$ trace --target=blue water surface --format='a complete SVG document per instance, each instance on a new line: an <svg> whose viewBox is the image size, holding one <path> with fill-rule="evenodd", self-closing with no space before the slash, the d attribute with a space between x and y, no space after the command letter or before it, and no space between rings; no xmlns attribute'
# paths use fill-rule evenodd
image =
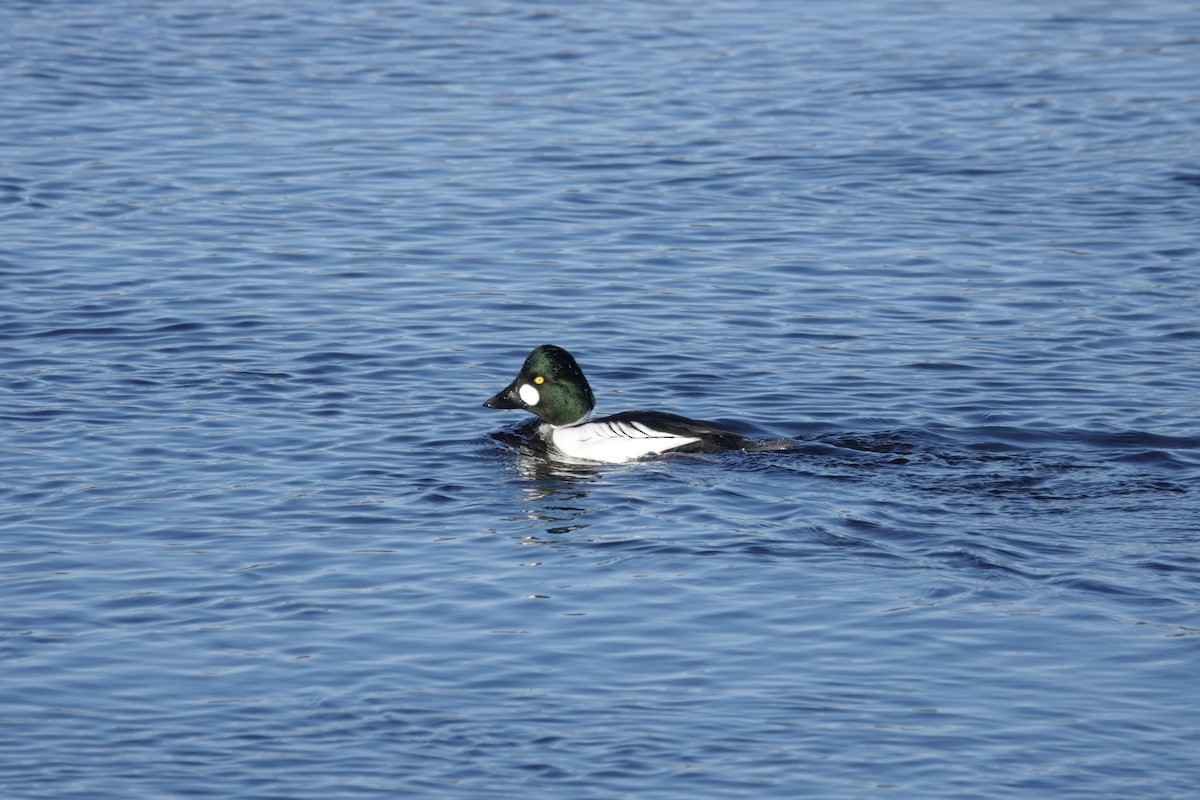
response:
<svg viewBox="0 0 1200 800"><path fill-rule="evenodd" d="M1195 798L1200 791L1200 226L1200 16L1191 2L628 2L91 2L7 2L0 10L0 792L6 798L854 798ZM788 450L666 458L617 466L555 464L512 442L526 416L481 408L543 341L574 351L606 412L652 407L716 421L759 439L790 440Z"/></svg>

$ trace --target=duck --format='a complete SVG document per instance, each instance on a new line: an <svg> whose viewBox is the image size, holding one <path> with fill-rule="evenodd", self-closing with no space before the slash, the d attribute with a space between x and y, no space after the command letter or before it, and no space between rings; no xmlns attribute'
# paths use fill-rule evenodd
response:
<svg viewBox="0 0 1200 800"><path fill-rule="evenodd" d="M751 439L713 424L662 411L627 411L591 420L596 401L589 383L574 357L562 347L544 343L530 352L516 377L510 384L483 403L486 408L529 411L540 419L537 435L549 446L550 453L572 460L616 464L668 453L706 453L752 449Z"/></svg>

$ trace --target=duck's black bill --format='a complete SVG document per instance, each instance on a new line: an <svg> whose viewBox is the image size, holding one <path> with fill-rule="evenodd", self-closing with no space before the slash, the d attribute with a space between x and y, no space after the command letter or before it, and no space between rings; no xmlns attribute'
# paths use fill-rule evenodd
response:
<svg viewBox="0 0 1200 800"><path fill-rule="evenodd" d="M522 408L516 389L516 383L514 382L504 389L484 402L483 406L488 408L509 410Z"/></svg>

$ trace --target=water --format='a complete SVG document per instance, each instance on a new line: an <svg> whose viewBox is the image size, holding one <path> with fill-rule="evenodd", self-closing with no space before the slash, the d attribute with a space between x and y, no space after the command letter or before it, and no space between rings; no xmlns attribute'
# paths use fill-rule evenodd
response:
<svg viewBox="0 0 1200 800"><path fill-rule="evenodd" d="M0 432L0 675L0 786L9 798L193 797L852 798L1192 798L1200 789L1200 552L1197 548L1200 403L1198 74L1200 27L1192 3L602 3L162 3L7 3L0 12ZM792 452L735 453L596 467L547 464L505 441L523 419L479 407L542 341L571 348L592 380L603 413L648 406L718 421L757 438L795 438Z"/></svg>

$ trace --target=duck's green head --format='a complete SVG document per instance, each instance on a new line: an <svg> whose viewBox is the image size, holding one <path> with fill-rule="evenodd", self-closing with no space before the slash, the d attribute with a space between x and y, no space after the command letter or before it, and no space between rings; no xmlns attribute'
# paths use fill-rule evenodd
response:
<svg viewBox="0 0 1200 800"><path fill-rule="evenodd" d="M535 414L545 422L554 425L566 425L582 421L590 414L595 404L594 397L586 378L573 357L565 349L552 345L540 345L530 353L516 378L504 389L485 402L484 407L500 409L523 409Z"/></svg>

